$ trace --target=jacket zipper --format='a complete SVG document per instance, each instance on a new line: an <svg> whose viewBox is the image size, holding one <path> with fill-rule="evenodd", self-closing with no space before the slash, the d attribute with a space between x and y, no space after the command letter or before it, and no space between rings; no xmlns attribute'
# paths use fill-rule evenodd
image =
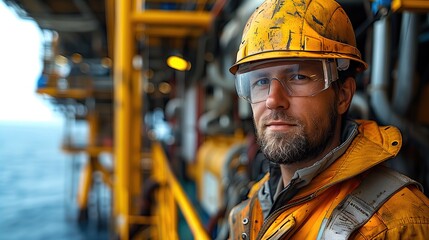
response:
<svg viewBox="0 0 429 240"><path fill-rule="evenodd" d="M312 199L317 195L324 191L324 190L329 188L339 183L339 182L335 182L327 185L323 187L304 198L300 200L290 204L280 207L274 211L265 219L261 229L259 231L256 239L261 239L262 235L266 232L269 227L274 221L281 213L283 211L308 201ZM352 176L346 178L341 181L340 182L346 181L356 176ZM294 183L295 185L295 181L289 185L290 188Z"/></svg>
<svg viewBox="0 0 429 240"><path fill-rule="evenodd" d="M258 234L256 239L261 239L262 236L274 221L283 211L303 203L308 201L312 199L321 192L338 183L339 182L335 182L328 185L327 185L316 191L304 198L293 203L282 206L275 210L265 219L261 229L260 230ZM294 181L289 184L288 188L292 187L295 183L295 181ZM344 180L347 180L353 177L349 177ZM251 216L248 217L251 219Z"/></svg>
<svg viewBox="0 0 429 240"><path fill-rule="evenodd" d="M284 206L277 209L265 220L261 229L260 230L256 239L261 239L262 236L281 213L285 210L293 207L297 205L301 204L314 198L314 194L312 194L298 201Z"/></svg>
<svg viewBox="0 0 429 240"><path fill-rule="evenodd" d="M314 193L296 202L280 207L272 212L267 218L268 219L265 219L261 229L259 231L256 239L261 239L262 236L275 219L279 216L281 212L287 209L295 206L302 203L310 200L314 197ZM296 180L297 179L293 179L287 187L287 188L291 189L294 187Z"/></svg>

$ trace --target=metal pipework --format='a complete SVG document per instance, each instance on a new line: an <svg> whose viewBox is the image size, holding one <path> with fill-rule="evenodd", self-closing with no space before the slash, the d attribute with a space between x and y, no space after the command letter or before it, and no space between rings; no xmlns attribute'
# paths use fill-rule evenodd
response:
<svg viewBox="0 0 429 240"><path fill-rule="evenodd" d="M410 136L420 144L425 149L429 148L429 135L425 129L402 118L394 112L392 105L390 104L387 92L390 77L389 73L390 59L389 54L390 31L389 16L385 17L374 23L373 46L373 57L371 71L371 85L369 92L371 98L370 102L375 114L382 124L390 124L399 128L402 132L404 137Z"/></svg>
<svg viewBox="0 0 429 240"><path fill-rule="evenodd" d="M414 87L415 69L417 56L418 42L418 28L419 30L418 16L416 13L404 12L402 18L400 45L400 50L398 70L393 98L393 105L395 112L402 116L404 116L411 102L414 91L413 85Z"/></svg>

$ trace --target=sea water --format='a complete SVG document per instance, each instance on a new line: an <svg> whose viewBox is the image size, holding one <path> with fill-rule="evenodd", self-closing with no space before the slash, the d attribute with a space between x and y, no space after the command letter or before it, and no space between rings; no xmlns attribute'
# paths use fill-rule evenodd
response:
<svg viewBox="0 0 429 240"><path fill-rule="evenodd" d="M0 240L37 239L110 239L106 225L100 227L99 221L95 224L89 221L84 224L78 224L75 194L79 170L82 164L82 156L71 156L61 151L61 145L64 135L63 124L58 123L22 122L0 122Z"/></svg>

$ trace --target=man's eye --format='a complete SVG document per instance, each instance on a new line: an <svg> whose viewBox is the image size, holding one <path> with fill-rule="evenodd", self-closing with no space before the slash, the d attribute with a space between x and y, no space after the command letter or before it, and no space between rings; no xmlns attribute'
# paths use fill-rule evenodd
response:
<svg viewBox="0 0 429 240"><path fill-rule="evenodd" d="M255 80L253 84L254 89L256 87L263 87L269 85L270 81L268 78L262 78Z"/></svg>
<svg viewBox="0 0 429 240"><path fill-rule="evenodd" d="M296 74L294 75L289 77L289 82L295 84L301 84L306 83L312 80L312 78L308 76L300 74Z"/></svg>

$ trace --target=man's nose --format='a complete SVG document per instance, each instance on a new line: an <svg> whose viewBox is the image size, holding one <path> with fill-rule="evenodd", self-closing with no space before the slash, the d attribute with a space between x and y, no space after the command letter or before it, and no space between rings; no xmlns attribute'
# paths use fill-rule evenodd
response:
<svg viewBox="0 0 429 240"><path fill-rule="evenodd" d="M288 108L289 106L289 95L287 92L287 90L280 81L276 79L272 79L271 81L269 90L268 95L266 101L266 107L270 109L284 108Z"/></svg>

